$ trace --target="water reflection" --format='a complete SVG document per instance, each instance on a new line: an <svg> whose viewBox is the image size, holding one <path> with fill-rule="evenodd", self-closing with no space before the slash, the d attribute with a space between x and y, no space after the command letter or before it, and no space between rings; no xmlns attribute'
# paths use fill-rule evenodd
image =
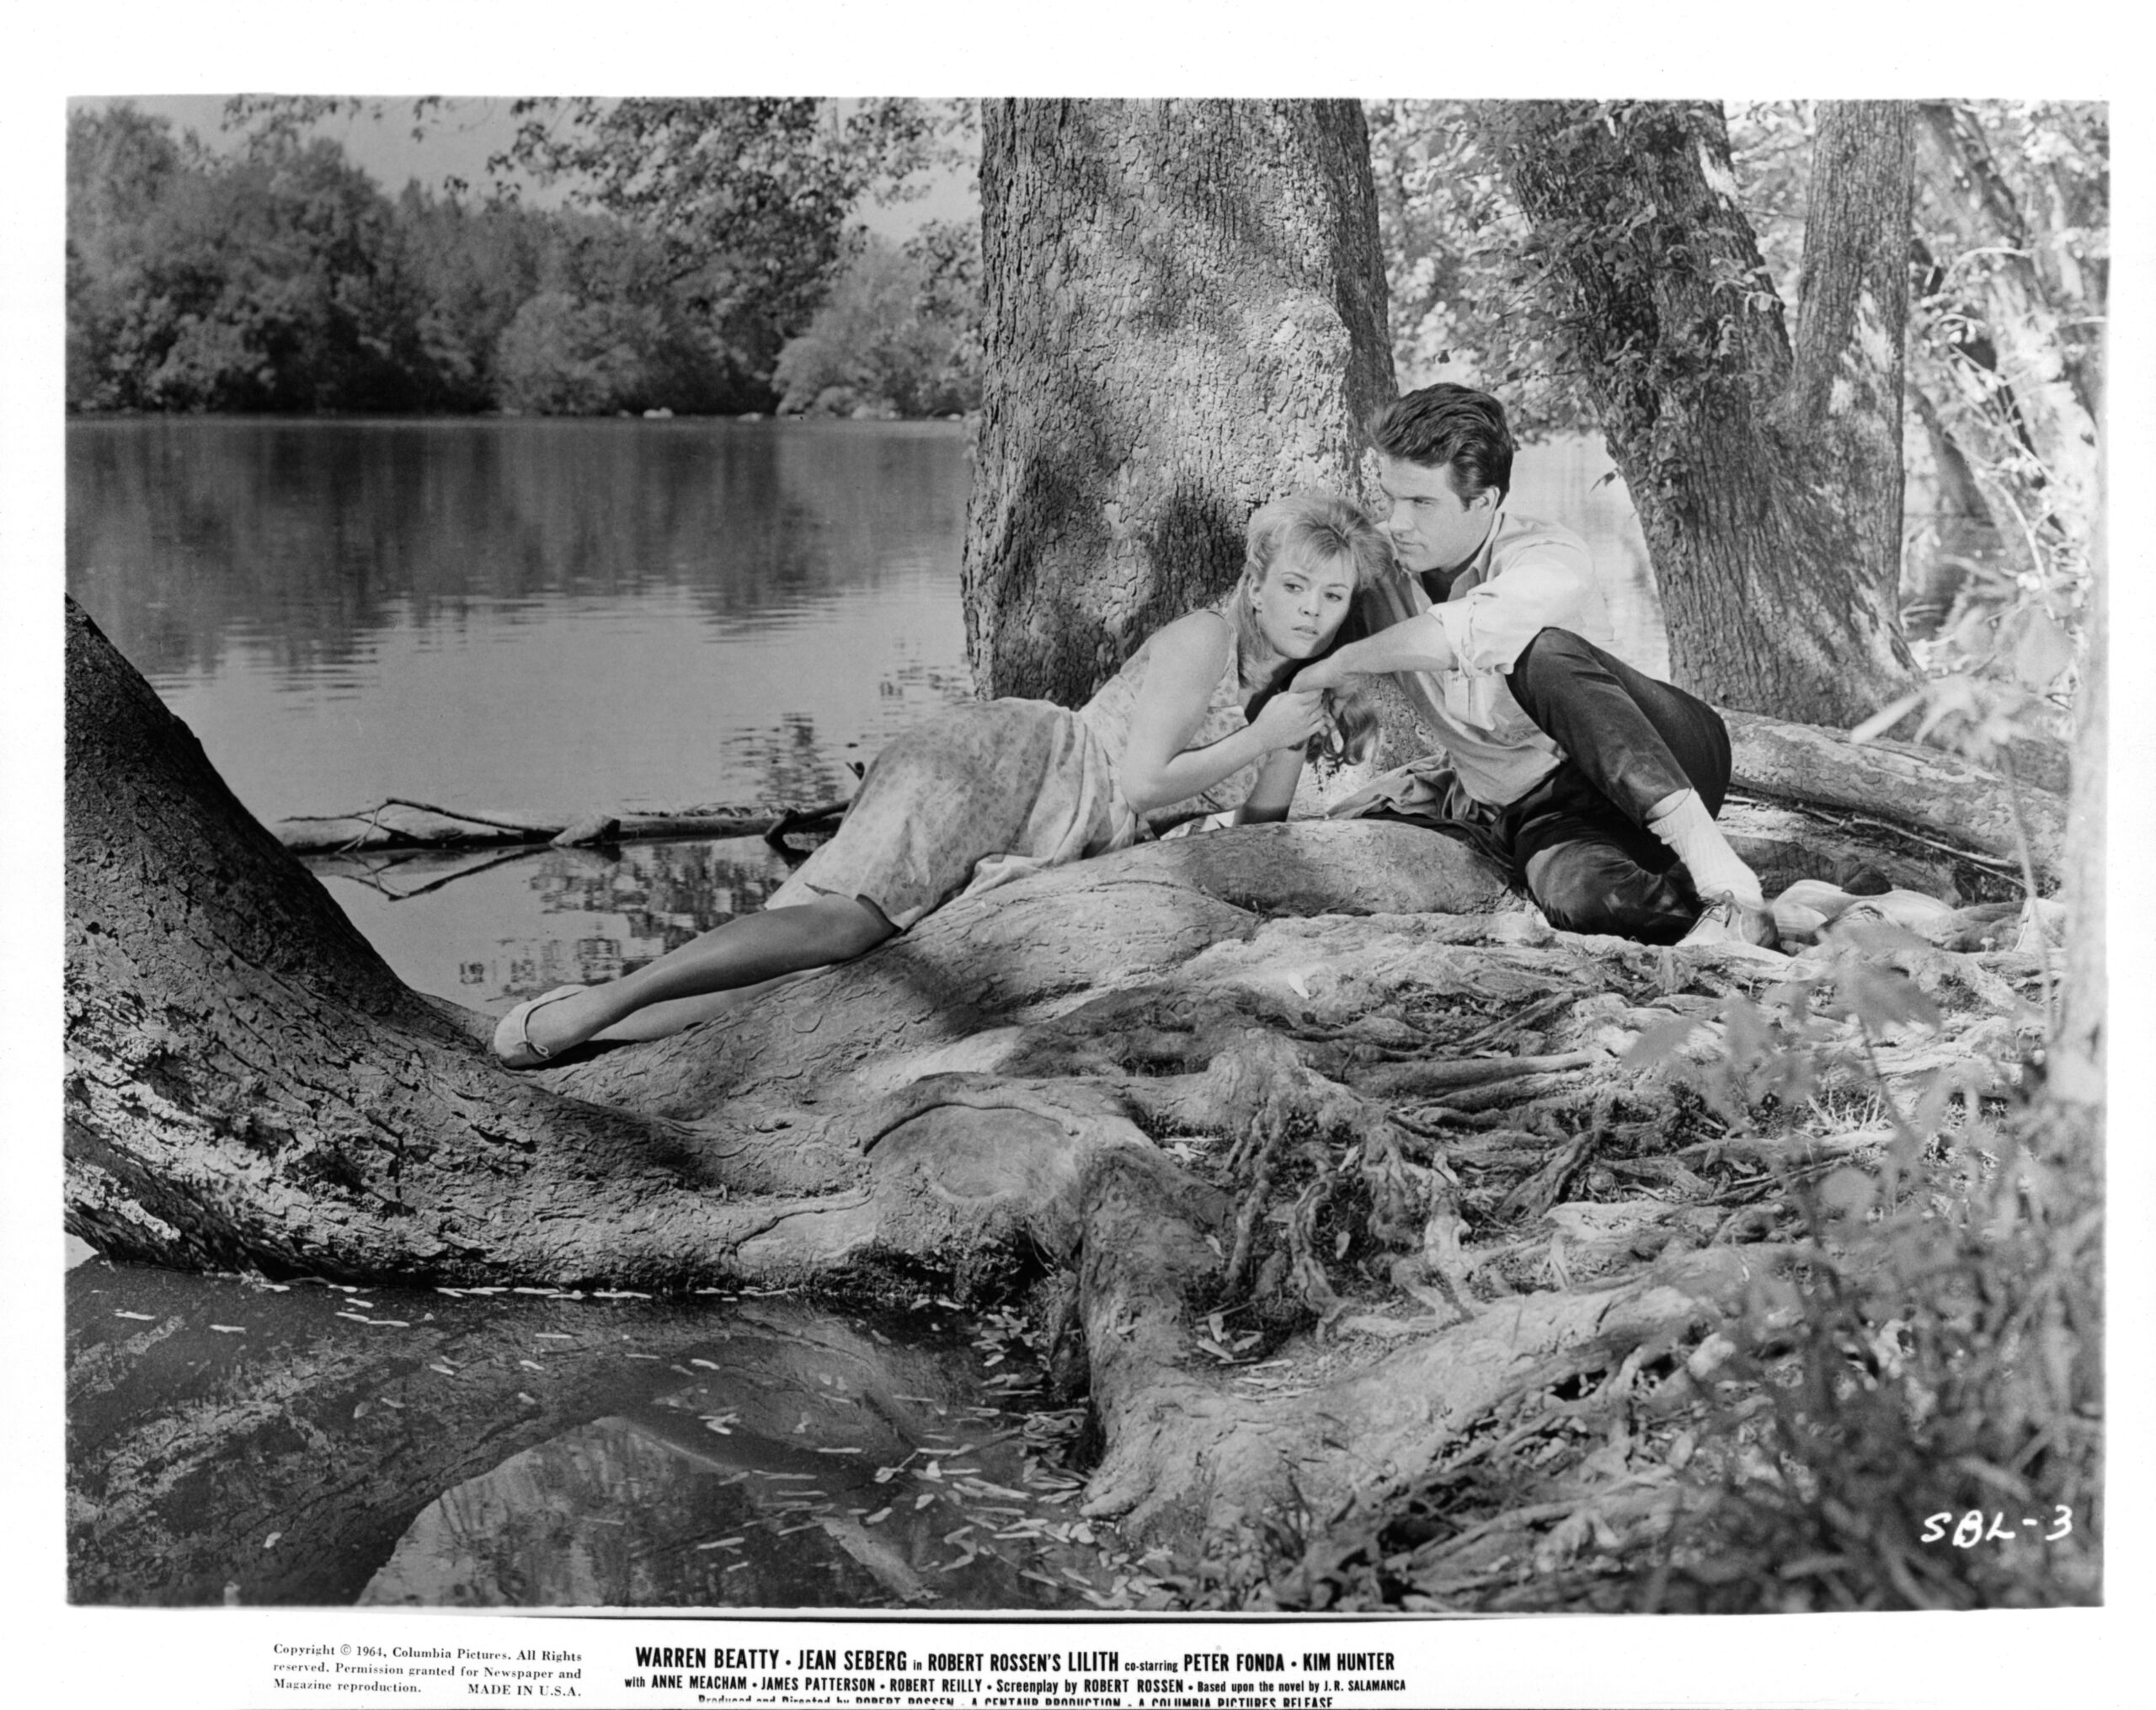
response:
<svg viewBox="0 0 2156 1710"><path fill-rule="evenodd" d="M363 935L407 984L474 1007L497 1010L555 986L616 979L734 915L756 911L784 879L789 863L759 837L632 843L612 849L551 849L456 852L419 852L315 858L308 863Z"/></svg>
<svg viewBox="0 0 2156 1710"><path fill-rule="evenodd" d="M958 425L510 420L306 422L199 419L72 421L67 429L69 587L198 736L243 802L263 818L359 808L393 794L474 810L539 813L788 800L830 786L903 726L970 692L957 595L969 454Z"/></svg>
<svg viewBox="0 0 2156 1710"><path fill-rule="evenodd" d="M92 1259L68 1280L69 1592L77 1602L152 1603L1059 1607L1140 1597L1150 1582L1071 1511L1081 1482L1068 1456L1080 1413L1048 1405L1016 1320L992 1318L963 1341L942 1302L919 1295L874 1318L744 1295L675 1300L542 1291L398 1291L188 1276Z"/></svg>
<svg viewBox="0 0 2156 1710"><path fill-rule="evenodd" d="M876 1413L874 1392L847 1393L844 1376L827 1374L830 1387L761 1408L754 1392L718 1412L708 1383L554 1437L447 1491L414 1520L357 1600L364 1604L559 1606L685 1605L771 1607L874 1607L949 1603L969 1607L1057 1607L1081 1586L1101 1594L1090 1526L1065 1510L1076 1488L1027 1457L1021 1415L985 1408L919 1440ZM760 1429L743 1412L771 1414Z"/></svg>
<svg viewBox="0 0 2156 1710"><path fill-rule="evenodd" d="M401 623L455 625L475 602L522 605L558 594L617 597L674 585L695 588L700 608L723 623L874 585L889 566L946 560L966 488L962 430L939 423L867 430L850 424L632 423L547 419L323 421L149 418L68 423L68 561L71 585L136 666L152 676L214 668L232 636L264 641L280 669L301 675L360 654L366 633Z"/></svg>

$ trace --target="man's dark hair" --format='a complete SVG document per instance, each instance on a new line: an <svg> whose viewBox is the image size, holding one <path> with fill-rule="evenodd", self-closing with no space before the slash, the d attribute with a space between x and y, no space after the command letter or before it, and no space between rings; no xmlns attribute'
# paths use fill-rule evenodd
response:
<svg viewBox="0 0 2156 1710"><path fill-rule="evenodd" d="M1370 423L1370 436L1377 452L1425 467L1448 467L1454 488L1464 500L1472 500L1486 489L1495 488L1501 501L1508 492L1515 446L1501 403L1489 393L1450 382L1440 382L1409 393L1382 410Z"/></svg>

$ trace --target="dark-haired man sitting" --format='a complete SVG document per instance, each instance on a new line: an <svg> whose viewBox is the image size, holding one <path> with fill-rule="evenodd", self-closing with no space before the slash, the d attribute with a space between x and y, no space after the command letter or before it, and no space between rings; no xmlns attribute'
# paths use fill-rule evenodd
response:
<svg viewBox="0 0 2156 1710"><path fill-rule="evenodd" d="M1465 836L1513 873L1556 927L1658 942L1775 941L1758 881L1714 822L1730 778L1727 729L1711 708L1674 687L1646 676L1608 651L1612 626L1583 542L1570 532L1505 510L1514 447L1501 403L1486 393L1442 383L1401 398L1371 425L1400 574L1361 597L1364 635L1299 673L1297 688L1331 687L1351 674L1391 673L1444 741L1449 766L1419 763L1383 778L1337 811L1384 812L1440 825Z"/></svg>

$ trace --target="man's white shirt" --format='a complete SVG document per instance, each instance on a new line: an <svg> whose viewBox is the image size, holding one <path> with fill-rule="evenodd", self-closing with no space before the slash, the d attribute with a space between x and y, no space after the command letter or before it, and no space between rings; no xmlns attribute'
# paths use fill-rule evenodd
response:
<svg viewBox="0 0 2156 1710"><path fill-rule="evenodd" d="M1501 510L1481 548L1452 581L1444 601L1433 603L1418 575L1399 569L1364 595L1372 630L1401 623L1435 624L1449 644L1454 664L1444 671L1394 674L1422 718L1439 733L1461 787L1475 799L1494 808L1516 800L1557 766L1561 752L1519 707L1506 681L1521 651L1545 627L1566 629L1600 647L1611 648L1614 630L1585 542L1560 526Z"/></svg>

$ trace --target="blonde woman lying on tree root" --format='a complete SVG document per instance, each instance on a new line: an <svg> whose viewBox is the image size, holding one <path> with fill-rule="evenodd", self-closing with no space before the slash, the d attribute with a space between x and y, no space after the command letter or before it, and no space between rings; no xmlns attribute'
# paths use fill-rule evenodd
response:
<svg viewBox="0 0 2156 1710"><path fill-rule="evenodd" d="M1192 819L1231 810L1237 823L1284 820L1306 755L1321 750L1358 759L1376 722L1354 696L1291 688L1294 671L1330 646L1358 593L1387 567L1385 539L1354 504L1330 494L1309 492L1273 503L1251 520L1243 575L1226 597L1158 629L1081 710L1013 697L958 707L894 740L873 762L836 834L776 891L762 911L734 919L605 986L565 986L518 1005L499 1023L492 1049L510 1068L533 1068L586 1041L659 1039L723 1013L746 987L859 956L949 901L1038 870L1127 847L1157 818Z"/></svg>

